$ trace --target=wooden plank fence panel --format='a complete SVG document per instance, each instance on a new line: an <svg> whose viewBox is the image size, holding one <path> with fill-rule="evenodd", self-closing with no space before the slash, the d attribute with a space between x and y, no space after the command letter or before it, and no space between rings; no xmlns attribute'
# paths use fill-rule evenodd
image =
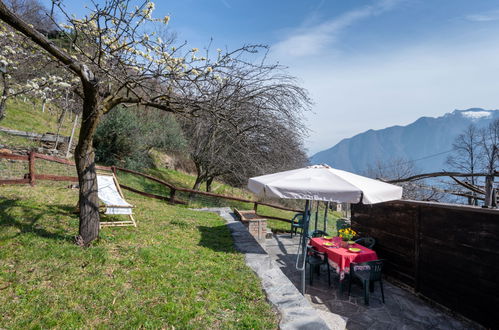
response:
<svg viewBox="0 0 499 330"><path fill-rule="evenodd" d="M499 228L499 210L495 210L472 207L409 201L399 201L370 206L358 205L352 206L352 227L376 238L377 242L375 249L380 257L387 259L387 274L409 285L422 295L447 307L488 327L493 327L499 324L499 313L495 310L499 304ZM412 244L404 244L399 238L405 238Z"/></svg>

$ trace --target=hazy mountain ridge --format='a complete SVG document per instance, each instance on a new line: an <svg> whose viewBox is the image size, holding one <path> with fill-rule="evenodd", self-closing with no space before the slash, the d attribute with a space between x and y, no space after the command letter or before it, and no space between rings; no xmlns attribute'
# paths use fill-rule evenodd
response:
<svg viewBox="0 0 499 330"><path fill-rule="evenodd" d="M398 158L413 160L448 151L452 149L452 144L457 135L463 132L466 127L472 123L480 127L487 125L492 121L499 118L499 110L486 110L479 108L472 108L465 110L455 110L440 117L422 117L407 126L392 126L384 129L367 131L341 141L333 147L317 153L310 157L311 164L321 164L325 163L337 168L362 174L366 171L369 165L373 165L379 160L386 162ZM438 171L446 168L445 161L450 153L446 153L441 155L414 162L420 171Z"/></svg>

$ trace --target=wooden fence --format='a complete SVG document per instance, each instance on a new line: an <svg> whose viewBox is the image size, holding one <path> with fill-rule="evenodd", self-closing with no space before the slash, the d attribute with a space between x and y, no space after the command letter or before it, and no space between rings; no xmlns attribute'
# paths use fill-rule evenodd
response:
<svg viewBox="0 0 499 330"><path fill-rule="evenodd" d="M267 219L274 219L287 222L291 220L279 217L260 214L258 212L258 206L262 205L286 211L297 212L302 212L302 210L295 209L260 201L225 195L195 190L176 186L150 175L127 169L116 167L96 166L97 169L107 171L113 171L116 175L119 171L142 177L166 187L169 191L169 196L164 196L142 191L137 189L120 183L122 188L147 197L163 200L173 204L188 204L188 201L180 200L177 196L178 192L188 193L191 195L198 195L253 204L253 208L256 214ZM11 184L26 184L35 185L37 180L63 181L78 182L77 176L58 175L36 172L36 165L37 159L71 166L75 166L75 163L66 159L61 159L56 157L30 152L29 155L19 155L8 153L0 153L0 159L28 162L28 173L25 173L22 178L16 178L0 179L0 185Z"/></svg>
<svg viewBox="0 0 499 330"><path fill-rule="evenodd" d="M376 239L376 250L380 258L386 259L386 274L409 286L418 294L430 299L488 327L496 328L499 324L499 210L474 207L422 202L399 201L372 205L352 205L352 227L362 235L369 235Z"/></svg>
<svg viewBox="0 0 499 330"><path fill-rule="evenodd" d="M70 140L70 137L63 136L50 133L41 134L32 132L23 131L1 127L0 128L0 132L6 133L10 135L19 136L33 140L42 142L57 143L55 142L68 144Z"/></svg>
<svg viewBox="0 0 499 330"><path fill-rule="evenodd" d="M37 180L61 181L78 182L78 178L74 176L66 176L41 173L37 173L36 168L36 159L40 159L48 161L71 166L75 166L75 163L68 160L33 152L30 152L29 155L21 155L6 153L0 153L0 159L4 159L22 161L26 161L29 163L28 167L29 171L21 178L0 179L0 185L11 184L29 184L34 186ZM97 169L111 171L112 167L100 166L96 166Z"/></svg>

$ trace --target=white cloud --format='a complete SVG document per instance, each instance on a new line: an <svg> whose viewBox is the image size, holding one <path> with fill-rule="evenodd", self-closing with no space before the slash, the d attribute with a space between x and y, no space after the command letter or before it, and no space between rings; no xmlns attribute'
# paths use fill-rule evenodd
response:
<svg viewBox="0 0 499 330"><path fill-rule="evenodd" d="M318 54L336 41L340 33L348 27L364 19L381 14L393 8L401 0L381 0L372 5L365 6L345 13L337 17L315 26L303 27L293 30L287 38L273 45L271 51L273 56L277 58L290 57L301 57L314 55Z"/></svg>
<svg viewBox="0 0 499 330"><path fill-rule="evenodd" d="M494 10L488 12L477 14L473 14L465 16L465 19L469 21L476 22L483 22L494 21L499 20L499 10Z"/></svg>

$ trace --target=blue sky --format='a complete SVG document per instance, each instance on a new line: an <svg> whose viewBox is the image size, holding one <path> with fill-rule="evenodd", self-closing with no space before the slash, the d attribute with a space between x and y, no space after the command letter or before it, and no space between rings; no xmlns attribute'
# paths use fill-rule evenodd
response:
<svg viewBox="0 0 499 330"><path fill-rule="evenodd" d="M311 154L332 146L341 140L369 129L378 129L395 125L405 125L422 116L438 116L456 109L475 107L499 109L499 0L386 0L374 1L352 0L178 0L174 1L155 1L157 16L171 15L170 29L178 34L178 40L186 40L194 47L202 48L213 38L213 47L234 49L244 44L265 44L271 46L270 59L289 67L290 73L298 77L300 84L308 89L314 101L313 112L306 114L306 122L311 132L305 144ZM82 13L82 2L65 0L66 6L73 12Z"/></svg>

